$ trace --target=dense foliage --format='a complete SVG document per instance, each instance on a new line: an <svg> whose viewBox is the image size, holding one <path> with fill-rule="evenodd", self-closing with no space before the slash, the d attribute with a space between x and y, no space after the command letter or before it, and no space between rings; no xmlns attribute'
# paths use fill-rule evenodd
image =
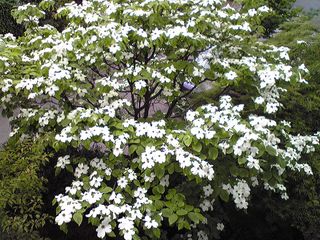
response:
<svg viewBox="0 0 320 240"><path fill-rule="evenodd" d="M20 7L13 13L18 22L25 25L25 34L18 38L8 34L2 37L0 48L0 76L2 108L11 121L13 127L10 142L17 142L26 136L36 138L44 132L48 134L48 145L55 149L56 175L70 173L74 179L53 201L57 206L56 222L65 232L71 220L82 227L88 222L96 228L97 237L101 238L121 236L125 239L185 239L217 239L224 226L218 213L224 202L232 201L238 209L247 209L253 189L259 187L278 194L284 199L288 198L285 183L290 172L303 172L311 176L312 170L309 165L301 160L302 156L315 150L314 145L319 145L319 133L312 136L292 135L288 122L276 120L275 115L281 106L280 96L292 83L305 82L304 75L309 72L304 65L292 65L287 48L274 46L258 41L253 35L260 26L261 19L270 9L263 6L239 12L221 0L202 1L194 0L172 1L108 1L100 0L84 1L80 4L68 3L58 9L54 1L44 0L38 6L29 4ZM194 110L188 103L188 98L198 86L207 82L213 82L218 91L213 98L218 99L212 104L203 105ZM56 17L63 19L64 25L62 31L42 20L46 15L45 11L56 12ZM239 92L247 97L244 102Z"/></svg>
<svg viewBox="0 0 320 240"><path fill-rule="evenodd" d="M1 1L0 2L0 34L12 33L16 35L20 35L22 32L22 27L17 24L11 15L11 11L17 2L13 0L3 0Z"/></svg>
<svg viewBox="0 0 320 240"><path fill-rule="evenodd" d="M279 26L280 24L297 15L299 11L298 9L293 9L293 4L296 0L253 0L235 0L234 2L241 5L244 10L261 6L261 5L265 5L272 9L272 11L269 15L262 19L262 25L265 29L265 35L269 35L275 31ZM41 0L0 0L0 33L3 34L8 33L12 33L15 35L21 35L23 31L23 27L17 24L11 15L11 11L17 6L28 3L39 3ZM69 1L60 0L55 2L58 4L65 2L71 2ZM76 0L75 2L81 3L81 0Z"/></svg>
<svg viewBox="0 0 320 240"><path fill-rule="evenodd" d="M40 0L0 0L0 34L12 33L16 36L18 36L22 35L25 29L24 29L23 25L17 23L15 19L12 17L12 13L17 7L22 5L25 4L31 3L35 4L40 2ZM42 24L48 22L49 22L54 25L60 30L63 26L63 20L61 20L57 21L53 16L51 12L47 12L46 18L42 20ZM59 0L55 1L55 3L56 7L64 3L69 2L71 1L69 0Z"/></svg>
<svg viewBox="0 0 320 240"><path fill-rule="evenodd" d="M282 32L270 39L270 42L275 44L288 46L291 50L290 55L293 61L298 62L303 61L309 70L308 84L304 84L299 86L291 86L288 90L287 94L284 95L283 102L285 105L284 111L279 112L279 118L284 118L293 122L293 129L298 132L310 133L317 130L320 123L319 115L320 91L320 83L319 79L320 73L320 61L318 53L320 45L320 35L317 21L318 17L311 18L307 17L301 17L287 23L282 26Z"/></svg>
<svg viewBox="0 0 320 240"><path fill-rule="evenodd" d="M264 19L263 18L262 24L266 30L265 35L269 36L273 33L278 29L280 24L284 22L290 21L293 17L297 16L301 9L295 8L293 8L293 4L297 1L295 0L263 0L261 1L273 10L273 11L269 16ZM256 4L260 2L256 0L249 0L247 4Z"/></svg>
<svg viewBox="0 0 320 240"><path fill-rule="evenodd" d="M281 32L270 39L271 42L280 45L284 45L290 47L290 55L293 61L297 62L303 61L309 70L308 84L289 88L282 101L285 107L278 114L278 118L284 118L292 122L292 132L310 133L319 128L320 110L319 112L320 99L319 95L320 91L320 58L318 53L320 48L319 16L313 16L312 18L308 17L301 17L282 25ZM319 152L309 156L305 156L305 160L311 164L314 170L314 175L305 179L301 174L294 174L289 178L293 181L290 189L293 198L286 203L281 204L279 208L273 208L272 211L276 213L293 226L297 228L303 235L305 239L319 239L320 213L320 175Z"/></svg>
<svg viewBox="0 0 320 240"><path fill-rule="evenodd" d="M48 214L43 213L43 195L47 191L44 187L47 179L42 174L42 169L46 164L50 156L44 152L43 141L34 141L27 139L12 145L8 144L0 152L0 218L1 228L7 236L3 239L40 239L37 230L43 227L49 218Z"/></svg>
<svg viewBox="0 0 320 240"><path fill-rule="evenodd" d="M270 239L319 239L320 213L320 185L319 178L320 172L319 157L318 152L309 156L304 156L305 161L311 164L315 174L306 178L302 173L293 173L288 176L289 180L287 186L290 197L288 201L281 201L276 194L265 194L262 189L256 189L253 195L251 208L245 213L235 211L232 205L225 205L223 213L221 215L226 219L225 224L229 231L224 234L223 239L253 239L257 240ZM319 95L320 83L320 74L319 69L320 59L318 53L320 47L319 30L318 25L319 17L312 15L312 18L304 16L295 19L281 26L281 31L267 41L279 46L288 46L291 50L289 53L293 63L299 63L304 62L309 70L308 84L302 84L289 87L287 92L283 94L281 101L284 107L275 115L279 119L285 119L293 123L291 131L298 133L310 133L318 129L319 125L320 113L319 109L320 101ZM200 95L194 95L191 102L196 106L213 102L217 99L212 98L216 93L219 88L216 86L212 89L204 92ZM240 95L244 101L247 99L245 95Z"/></svg>

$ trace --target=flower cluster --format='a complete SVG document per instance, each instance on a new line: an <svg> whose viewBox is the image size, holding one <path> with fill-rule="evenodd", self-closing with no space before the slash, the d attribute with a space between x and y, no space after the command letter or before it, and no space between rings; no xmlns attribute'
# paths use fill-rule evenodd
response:
<svg viewBox="0 0 320 240"><path fill-rule="evenodd" d="M237 208L242 209L247 209L248 207L248 198L250 195L250 188L246 182L247 181L241 180L239 180L236 185L235 184L232 188L230 184L224 185L223 184L223 189L227 191L228 193L232 195L233 198Z"/></svg>
<svg viewBox="0 0 320 240"><path fill-rule="evenodd" d="M113 189L105 185L105 182L110 181L112 172L107 166L102 159L95 158L90 161L90 166L79 162L74 174L78 180L73 181L71 186L66 187L66 195L60 195L55 198L59 206L60 212L56 218L56 223L59 225L70 222L72 218L76 218L77 212L81 209L91 209L86 216L90 219L101 219L101 222L97 229L97 237L103 238L114 230L114 223L117 222L119 230L121 231L125 239L131 239L135 233L134 226L136 220L143 220L146 229L157 228L160 224L153 218L151 214L145 211L145 206L153 202L147 197L147 189L138 186L135 190L132 190L131 195L134 200L134 204L130 204L125 197L127 185L137 179L137 175L131 169L127 169L124 176L120 177L116 182L117 188ZM121 215L125 216L118 218ZM89 178L85 177L89 175Z"/></svg>

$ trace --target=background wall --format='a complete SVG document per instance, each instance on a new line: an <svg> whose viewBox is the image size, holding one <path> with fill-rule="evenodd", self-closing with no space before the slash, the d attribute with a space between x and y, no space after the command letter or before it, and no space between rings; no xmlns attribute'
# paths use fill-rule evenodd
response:
<svg viewBox="0 0 320 240"><path fill-rule="evenodd" d="M320 0L297 0L296 4L294 5L301 7L302 7L306 10L309 10L313 8L316 9L320 9Z"/></svg>
<svg viewBox="0 0 320 240"><path fill-rule="evenodd" d="M10 128L8 120L6 118L0 117L0 145L4 143L7 139L9 135L10 131Z"/></svg>

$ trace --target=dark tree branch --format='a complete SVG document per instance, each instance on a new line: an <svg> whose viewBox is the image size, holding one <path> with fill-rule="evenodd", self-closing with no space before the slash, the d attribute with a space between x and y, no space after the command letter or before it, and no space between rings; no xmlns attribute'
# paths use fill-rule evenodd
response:
<svg viewBox="0 0 320 240"><path fill-rule="evenodd" d="M64 90L61 94L61 96L64 100L65 103L73 109L77 109L75 108L80 107L82 106L78 106L72 103L67 96L65 91Z"/></svg>
<svg viewBox="0 0 320 240"><path fill-rule="evenodd" d="M91 70L95 73L101 77L107 77L108 75L101 73L97 67L90 67Z"/></svg>
<svg viewBox="0 0 320 240"><path fill-rule="evenodd" d="M139 112L136 107L136 103L133 91L133 82L132 84L128 78L127 80L130 88L130 92L132 104L134 112L134 118L137 119L138 119L139 115Z"/></svg>
<svg viewBox="0 0 320 240"><path fill-rule="evenodd" d="M154 56L156 51L156 47L154 45L150 56L148 58L148 54L146 57L145 62L146 65Z"/></svg>
<svg viewBox="0 0 320 240"><path fill-rule="evenodd" d="M167 118L171 117L172 114L175 107L180 100L190 95L197 86L195 85L193 88L184 94L181 95L174 99L171 104L170 104L167 112L165 118ZM206 78L199 82L199 84L200 84L206 81L215 81L207 78Z"/></svg>
<svg viewBox="0 0 320 240"><path fill-rule="evenodd" d="M121 67L118 65L112 64L107 62L109 61L104 57L104 59L103 59L105 64L111 68L117 70L121 70Z"/></svg>
<svg viewBox="0 0 320 240"><path fill-rule="evenodd" d="M125 110L130 116L135 117L134 113L132 113L126 108L124 108Z"/></svg>
<svg viewBox="0 0 320 240"><path fill-rule="evenodd" d="M214 97L215 101L216 100L225 93L230 90L231 86L230 88L230 85L226 86L226 87L222 89L222 91L215 96Z"/></svg>
<svg viewBox="0 0 320 240"><path fill-rule="evenodd" d="M147 118L149 114L150 104L151 104L150 100L150 96L151 94L148 88L147 89L146 94L144 96L144 116L142 117Z"/></svg>

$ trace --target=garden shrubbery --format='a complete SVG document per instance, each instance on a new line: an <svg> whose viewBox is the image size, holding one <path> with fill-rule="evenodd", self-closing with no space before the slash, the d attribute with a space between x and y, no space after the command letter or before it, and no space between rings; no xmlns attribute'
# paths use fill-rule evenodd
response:
<svg viewBox="0 0 320 240"><path fill-rule="evenodd" d="M8 239L40 239L38 230L44 226L51 216L43 212L44 208L43 196L47 193L45 187L47 180L43 174L43 169L49 161L50 154L45 153L44 148L44 143L40 140L34 141L31 139L25 139L23 141L5 145L0 152L0 219L2 231L8 236Z"/></svg>
<svg viewBox="0 0 320 240"><path fill-rule="evenodd" d="M298 239L319 239L319 224L320 214L319 171L320 169L318 152L309 156L304 156L306 162L310 163L315 173L311 176L306 177L300 173L293 173L289 175L288 188L290 198L285 201L279 200L277 196L273 194L264 194L261 189L257 191L252 199L253 205L249 210L247 214L235 212L232 206L225 206L224 216L230 221L228 226L229 230L224 237L227 239ZM284 107L277 113L277 118L281 119L285 119L292 122L292 131L297 133L301 132L306 133L310 133L317 130L319 126L320 113L319 109L320 101L319 95L320 83L320 74L319 69L320 59L317 52L320 48L320 40L319 29L316 24L318 17L313 15L312 17L306 16L302 16L294 19L290 22L280 25L281 32L274 35L267 41L280 46L286 46L290 48L290 56L293 62L304 62L309 70L308 84L303 84L289 87L287 93L284 93L281 100ZM195 106L215 101L212 97L219 88L216 85L215 88L193 97L192 104ZM246 96L242 93L241 98L246 99Z"/></svg>

